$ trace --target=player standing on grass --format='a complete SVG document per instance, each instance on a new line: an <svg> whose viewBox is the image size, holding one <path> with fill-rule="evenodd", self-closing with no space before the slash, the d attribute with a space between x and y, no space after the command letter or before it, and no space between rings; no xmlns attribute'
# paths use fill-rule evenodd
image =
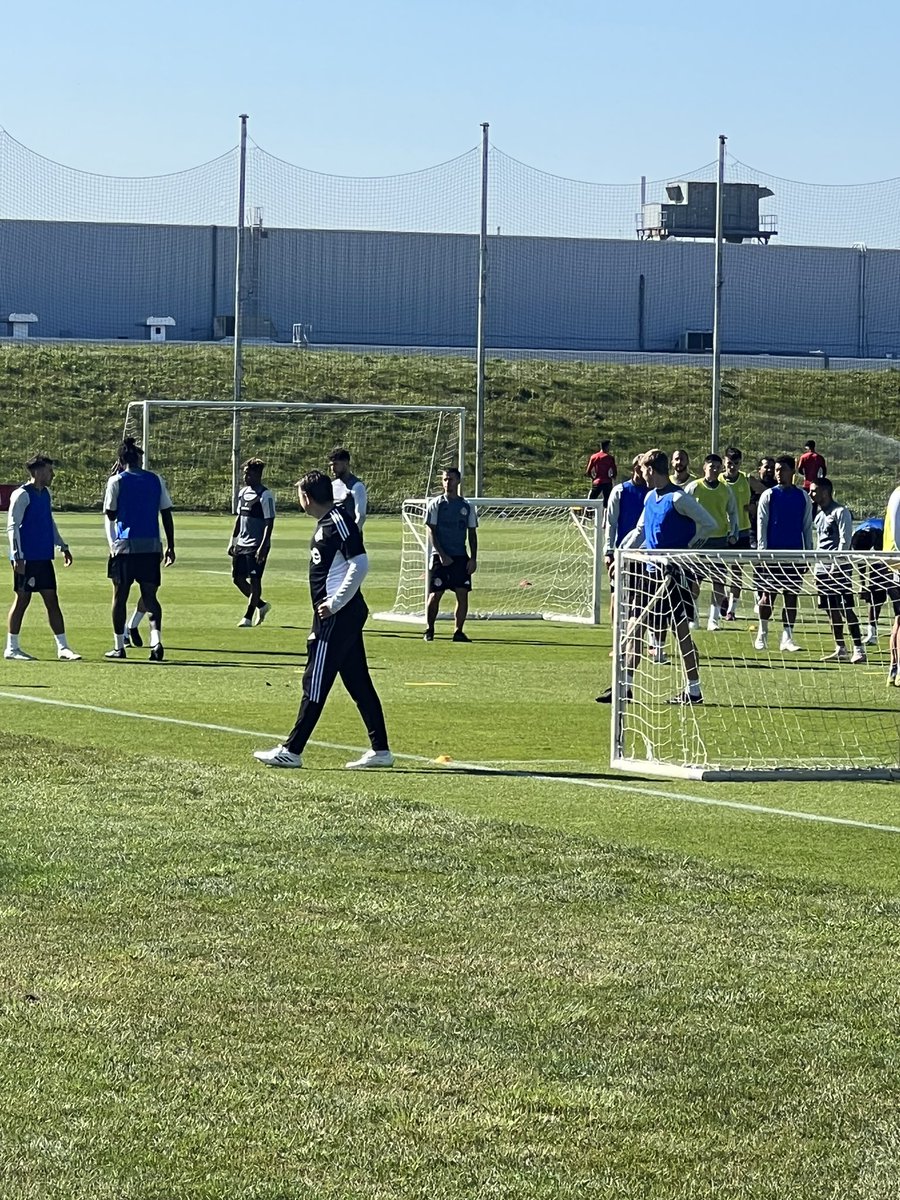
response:
<svg viewBox="0 0 900 1200"><path fill-rule="evenodd" d="M886 601L890 598L894 616L900 616L900 586L890 568L890 564L883 561L875 561L867 567L860 565L860 600L868 605L868 626L866 636L863 641L863 645L877 645L879 616ZM851 549L855 551L870 551L881 552L884 547L884 518L869 518L861 523L851 536Z"/></svg>
<svg viewBox="0 0 900 1200"><path fill-rule="evenodd" d="M335 502L342 504L361 531L367 516L368 499L366 485L351 472L350 467L351 458L350 453L345 447L335 447L329 457L329 466L333 478L332 489Z"/></svg>
<svg viewBox="0 0 900 1200"><path fill-rule="evenodd" d="M797 463L797 471L803 478L802 488L808 492L814 482L825 477L827 469L826 459L816 451L816 444L814 440L809 440L804 445L804 452L800 457Z"/></svg>
<svg viewBox="0 0 900 1200"><path fill-rule="evenodd" d="M260 458L250 458L243 466L244 485L238 493L236 518L227 552L232 557L232 576L234 584L249 601L244 616L238 623L239 628L249 627L254 623L261 625L272 606L262 599L262 580L271 544L271 537L275 519L275 500L270 490L263 485L262 478L265 464Z"/></svg>
<svg viewBox="0 0 900 1200"><path fill-rule="evenodd" d="M425 522L433 553L430 566L424 640L430 642L434 640L435 623L444 591L452 590L456 596L454 641L467 643L471 640L464 632L472 576L477 569L477 514L473 505L459 493L461 477L458 468L452 467L442 472L443 494L429 501L426 509ZM466 554L467 535L469 550Z"/></svg>
<svg viewBox="0 0 900 1200"><path fill-rule="evenodd" d="M893 553L900 551L900 485L890 495L884 522L883 545L885 551ZM889 645L890 659L888 682L900 687L900 612L895 617L891 632ZM889 564L894 571L900 570L900 560Z"/></svg>
<svg viewBox="0 0 900 1200"><path fill-rule="evenodd" d="M617 476L617 466L615 458L610 452L611 441L605 440L600 443L600 450L589 458L585 472L591 482L591 486L588 498L593 500L602 497L604 505L608 505L614 481Z"/></svg>
<svg viewBox="0 0 900 1200"><path fill-rule="evenodd" d="M312 471L297 482L301 508L317 521L310 543L309 582L313 613L301 702L295 726L286 741L270 750L253 752L256 759L272 768L301 768L302 754L316 726L331 689L338 675L361 714L372 746L358 759L346 764L348 769L392 767L394 759L389 747L382 706L370 676L362 633L369 612L359 588L368 570L368 560L360 530L344 508L334 502L330 479L320 471Z"/></svg>
<svg viewBox="0 0 900 1200"><path fill-rule="evenodd" d="M738 536L734 549L738 551L751 549L752 542L751 537L752 522L750 515L752 496L751 482L748 477L741 469L742 453L737 447L727 447L725 453L725 465L719 480L731 490L734 497L738 516ZM728 603L724 616L725 621L735 621L743 583L743 573L740 563L736 562L732 566L730 571Z"/></svg>
<svg viewBox="0 0 900 1200"><path fill-rule="evenodd" d="M757 549L758 509L759 500L764 492L775 486L775 458L770 456L764 456L758 460L756 476L747 475L751 493L749 506L751 549Z"/></svg>
<svg viewBox="0 0 900 1200"><path fill-rule="evenodd" d="M143 609L148 613L150 624L150 662L163 662L164 651L161 639L162 610L157 594L161 581L160 562L168 566L175 563L173 506L164 481L157 474L142 469L143 450L135 444L134 438L127 437L119 448L118 469L108 480L103 504L110 552L107 573L113 584L112 620L115 644L104 656L111 659L126 659L125 634L128 596L133 583L138 583ZM160 518L166 537L165 555L160 535Z"/></svg>
<svg viewBox="0 0 900 1200"><path fill-rule="evenodd" d="M62 551L65 565L69 567L73 560L67 544L62 539L52 514L52 503L49 486L54 476L55 461L42 453L30 459L25 465L30 477L29 481L12 492L7 523L10 559L13 569L14 600L8 615L8 630L4 659L32 662L34 657L22 651L19 642L22 620L35 592L41 596L56 643L58 660L76 661L82 658L68 647L63 616L59 604L53 558L57 547Z"/></svg>
<svg viewBox="0 0 900 1200"><path fill-rule="evenodd" d="M685 705L703 704L698 654L690 632L694 603L689 580L678 560L661 559L646 564L638 617L630 623L624 640L623 655L625 697L630 700L633 676L642 653L645 628L661 631L671 624L681 650L687 685L670 703ZM638 524L622 543L623 549L676 550L698 546L715 531L715 521L698 501L670 482L668 457L662 450L652 449L643 456L642 467L648 491ZM612 703L612 692L610 687L596 699L601 703Z"/></svg>
<svg viewBox="0 0 900 1200"><path fill-rule="evenodd" d="M757 517L757 542L759 550L812 550L813 544L812 507L808 493L794 484L795 460L791 455L782 455L775 459L775 485L760 496ZM803 649L793 641L793 630L796 620L804 566L773 562L759 567L757 574L759 589L759 626L754 645L758 651L767 648L768 627L775 596L780 593L783 597L781 651L797 652Z"/></svg>
<svg viewBox="0 0 900 1200"><path fill-rule="evenodd" d="M849 658L852 663L866 662L866 654L862 645L859 621L855 609L852 591L852 566L848 561L832 563L816 563L815 578L819 599L819 607L826 613L834 634L835 648L833 652L824 656L822 661L845 661ZM817 542L816 549L822 551L850 551L852 538L852 517L849 509L834 502L832 482L824 477L812 482L809 495L815 509L814 526ZM853 645L853 654L849 657L843 636L843 623L845 618Z"/></svg>
<svg viewBox="0 0 900 1200"><path fill-rule="evenodd" d="M721 456L713 452L704 458L702 478L689 483L685 489L687 494L693 496L715 521L715 530L705 543L706 549L725 549L736 544L738 532L738 512L734 492L720 480L723 464ZM719 619L725 606L726 596L725 587L727 568L721 563L708 563L703 572L710 579L712 594L707 625L707 631L719 630Z"/></svg>

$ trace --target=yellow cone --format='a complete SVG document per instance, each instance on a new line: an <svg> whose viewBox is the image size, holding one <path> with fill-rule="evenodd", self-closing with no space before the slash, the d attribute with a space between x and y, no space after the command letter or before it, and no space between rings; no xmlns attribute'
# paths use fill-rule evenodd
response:
<svg viewBox="0 0 900 1200"><path fill-rule="evenodd" d="M435 758L434 762L438 764L450 764L453 760L451 756L443 754Z"/></svg>

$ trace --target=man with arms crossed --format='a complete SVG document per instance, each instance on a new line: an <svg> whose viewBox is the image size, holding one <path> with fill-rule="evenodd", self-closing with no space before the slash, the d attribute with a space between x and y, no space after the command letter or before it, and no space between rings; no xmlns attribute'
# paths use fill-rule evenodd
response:
<svg viewBox="0 0 900 1200"><path fill-rule="evenodd" d="M301 702L294 728L284 743L270 750L253 752L256 759L271 768L302 768L302 754L318 722L331 689L338 676L357 707L367 729L371 747L359 759L346 763L348 769L392 767L394 759L389 747L382 707L370 676L362 632L369 611L359 588L368 570L368 559L359 529L344 507L335 503L329 478L319 471L312 471L297 482L300 507L317 522L310 543L309 582L313 613Z"/></svg>
<svg viewBox="0 0 900 1200"><path fill-rule="evenodd" d="M52 503L49 486L54 476L54 461L46 455L38 454L25 464L31 480L17 489L11 494L7 528L10 558L13 568L14 601L8 615L8 631L4 659L33 662L33 657L21 649L19 639L23 618L35 591L41 596L56 643L58 660L77 661L82 657L69 648L65 632L64 620L59 604L53 560L56 547L62 550L65 566L69 567L73 560L68 547L61 537L52 514Z"/></svg>
<svg viewBox="0 0 900 1200"><path fill-rule="evenodd" d="M638 615L630 624L623 644L625 699L632 699L631 688L634 672L640 660L645 629L648 625L657 632L672 624L682 654L686 679L685 689L669 703L694 706L703 703L700 681L699 659L690 631L694 603L689 580L679 562L661 560L646 565L643 583L643 595ZM673 550L698 546L715 531L715 521L698 501L670 482L668 457L662 450L654 449L644 454L642 466L648 492L638 524L622 543L622 549ZM601 703L612 703L612 692L610 687L596 699Z"/></svg>
<svg viewBox="0 0 900 1200"><path fill-rule="evenodd" d="M260 458L250 458L244 465L244 484L237 497L237 513L227 553L232 557L232 576L234 584L249 601L244 616L238 623L238 628L244 628L263 623L272 606L263 600L261 592L262 580L270 547L275 517L275 500L270 490L263 485L262 476L265 464Z"/></svg>
<svg viewBox="0 0 900 1200"><path fill-rule="evenodd" d="M345 447L335 447L329 457L329 465L333 479L332 488L334 501L343 505L360 530L364 527L367 513L367 486L351 472L350 466L351 458L350 453Z"/></svg>
<svg viewBox="0 0 900 1200"><path fill-rule="evenodd" d="M791 455L782 455L775 459L775 485L760 496L757 517L757 544L759 550L811 550L813 545L812 507L808 494L794 484L795 460ZM800 565L774 562L758 567L757 576L759 591L759 626L754 645L757 650L766 650L769 624L775 597L779 593L783 596L781 651L794 653L803 649L793 641L793 628L797 618L798 596L802 588L802 577L805 569Z"/></svg>
<svg viewBox="0 0 900 1200"><path fill-rule="evenodd" d="M142 469L143 452L132 437L126 437L119 450L118 469L108 480L103 504L110 552L107 573L113 584L112 619L115 643L113 649L106 652L105 658L122 660L126 658L125 633L128 596L133 583L138 583L143 608L150 618L150 662L163 662L164 651L161 639L162 610L157 594L161 580L160 564L162 559L167 567L175 563L173 506L164 481L157 474ZM164 557L159 525L161 520L167 538Z"/></svg>
<svg viewBox="0 0 900 1200"><path fill-rule="evenodd" d="M855 611L852 589L852 569L849 561L835 563L816 563L815 576L819 599L819 607L826 613L834 634L835 648L833 652L824 656L822 661L845 661L849 658L852 663L866 662L866 654L862 646L859 620ZM815 510L814 526L817 542L816 549L822 551L850 551L852 539L852 519L850 510L834 502L832 482L824 477L812 482L809 495ZM853 645L852 657L848 655L843 636L844 618L847 624Z"/></svg>
<svg viewBox="0 0 900 1200"><path fill-rule="evenodd" d="M443 495L428 501L425 517L427 532L433 551L429 575L429 593L427 601L425 641L433 642L435 624L442 596L446 590L452 590L456 597L454 642L471 642L463 628L467 616L471 577L477 568L477 514L475 508L459 492L461 477L458 468L452 467L442 472ZM466 555L466 537L470 551Z"/></svg>

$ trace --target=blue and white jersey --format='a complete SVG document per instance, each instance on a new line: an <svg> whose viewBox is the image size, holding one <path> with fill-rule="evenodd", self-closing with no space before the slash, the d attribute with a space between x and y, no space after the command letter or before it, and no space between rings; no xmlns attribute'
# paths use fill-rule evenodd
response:
<svg viewBox="0 0 900 1200"><path fill-rule="evenodd" d="M760 495L757 516L757 541L759 550L811 550L813 546L813 518L811 501L807 492L793 485L788 486L776 485Z"/></svg>
<svg viewBox="0 0 900 1200"><path fill-rule="evenodd" d="M614 549L621 545L624 538L635 528L641 515L648 488L644 483L637 484L630 480L613 487L605 510L604 551L605 555L612 555Z"/></svg>
<svg viewBox="0 0 900 1200"><path fill-rule="evenodd" d="M151 553L162 553L162 541L160 536L159 513L174 506L162 478L153 472L136 469L124 469L108 479L103 505L104 512L113 514L108 526L108 537L111 555Z"/></svg>
<svg viewBox="0 0 900 1200"><path fill-rule="evenodd" d="M38 488L34 483L27 483L16 489L11 496L7 524L10 560L40 561L53 560L56 548L67 549L58 531L52 513L52 499L48 488Z"/></svg>
<svg viewBox="0 0 900 1200"><path fill-rule="evenodd" d="M357 526L361 530L365 522L367 511L367 492L366 485L354 475L349 474L343 479L333 478L332 483L332 492L335 503L340 504L354 520Z"/></svg>

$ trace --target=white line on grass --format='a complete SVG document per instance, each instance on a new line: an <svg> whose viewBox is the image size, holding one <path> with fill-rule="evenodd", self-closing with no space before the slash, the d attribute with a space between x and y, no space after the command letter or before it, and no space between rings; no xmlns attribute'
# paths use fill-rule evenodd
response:
<svg viewBox="0 0 900 1200"><path fill-rule="evenodd" d="M773 815L811 822L839 825L900 835L900 827L802 811L797 811L660 789L653 787L570 776L549 775L525 770L512 772L495 765L453 760L443 769L478 772L484 774L512 774L526 780L591 788L737 810L753 814ZM217 724L111 708L30 695L0 691L0 699L65 708L124 718L278 741L284 735ZM360 747L312 740L311 746L360 754ZM395 758L410 762L433 765L436 759L425 756L395 752Z"/></svg>

